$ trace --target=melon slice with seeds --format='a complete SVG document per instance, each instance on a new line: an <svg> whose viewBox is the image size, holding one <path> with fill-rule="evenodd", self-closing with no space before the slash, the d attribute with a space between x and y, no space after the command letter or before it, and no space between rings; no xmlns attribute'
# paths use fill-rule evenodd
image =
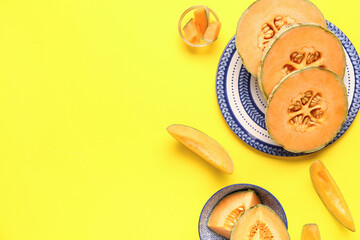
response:
<svg viewBox="0 0 360 240"><path fill-rule="evenodd" d="M287 75L271 93L267 103L267 107L265 113L265 121L267 128L269 134L274 141L281 145L287 150L293 152L301 152L310 153L321 149L334 139L341 128L346 119L348 111L347 94L344 84L340 78L333 72L317 67L309 67L294 72Z"/></svg>
<svg viewBox="0 0 360 240"><path fill-rule="evenodd" d="M325 28L327 27L325 19L319 9L309 1L305 0L258 0L251 5L242 15L238 23L236 33L236 47L239 54L243 61L243 64L252 75L257 76L262 54L270 40L275 36L275 34L283 28L291 24L296 23L312 22L320 25Z"/></svg>
<svg viewBox="0 0 360 240"><path fill-rule="evenodd" d="M341 43L335 34L328 30L316 24L294 24L280 31L278 36L271 41L265 51L260 65L258 77L260 87L266 99L273 89L280 81L284 77L291 72L311 66L316 66L333 71L342 79L345 73L346 63L345 54Z"/></svg>
<svg viewBox="0 0 360 240"><path fill-rule="evenodd" d="M230 238L232 230L240 216L248 209L256 205L261 203L259 198L253 190L246 191L240 191L230 194L226 196L217 204L212 212L208 221L208 227L217 233L227 238Z"/></svg>
<svg viewBox="0 0 360 240"><path fill-rule="evenodd" d="M265 240L290 240L290 238L286 227L280 218L272 209L265 205L259 204L245 211L243 215L239 219L236 224L232 232L231 236L231 240L248 240L252 239Z"/></svg>

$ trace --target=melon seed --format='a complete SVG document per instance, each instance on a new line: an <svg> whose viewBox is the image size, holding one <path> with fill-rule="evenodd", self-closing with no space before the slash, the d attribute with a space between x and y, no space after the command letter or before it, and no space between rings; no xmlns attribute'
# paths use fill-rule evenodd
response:
<svg viewBox="0 0 360 240"><path fill-rule="evenodd" d="M319 58L320 60L321 55L319 51L314 51L316 52L311 52L307 55L306 64L307 65L308 65L318 60Z"/></svg>
<svg viewBox="0 0 360 240"><path fill-rule="evenodd" d="M309 105L310 108L313 108L314 107L321 102L322 99L320 95L318 94L316 94L312 99Z"/></svg>
<svg viewBox="0 0 360 240"><path fill-rule="evenodd" d="M286 75L287 75L293 71L304 67L310 65L319 65L319 67L324 68L325 68L325 65L320 65L319 62L321 58L321 53L313 48L314 47L305 47L298 51L293 51L290 55L289 59L290 61L286 64L283 67L282 72ZM305 58L305 63L304 61Z"/></svg>
<svg viewBox="0 0 360 240"><path fill-rule="evenodd" d="M228 226L230 228L234 227L234 226L236 222L240 216L241 215L242 215L245 210L245 206L243 205L240 206L236 208L226 217L224 225Z"/></svg>
<svg viewBox="0 0 360 240"><path fill-rule="evenodd" d="M294 98L288 108L288 113L290 118L288 122L290 125L294 126L295 130L300 132L304 132L308 129L321 123L321 119L323 116L326 109L326 101L325 104L322 104L323 99L320 93L315 94L310 89L304 93L301 93L298 97ZM296 114L294 117L294 112Z"/></svg>
<svg viewBox="0 0 360 240"><path fill-rule="evenodd" d="M261 32L258 36L258 46L263 52L265 48L269 39L273 38L274 35L282 28L295 22L295 20L288 16L275 16L272 22L268 22L263 24L261 28Z"/></svg>
<svg viewBox="0 0 360 240"><path fill-rule="evenodd" d="M278 31L279 30L285 25L285 23L282 16L278 16L274 18L274 24Z"/></svg>
<svg viewBox="0 0 360 240"><path fill-rule="evenodd" d="M312 91L307 91L306 93L305 91L305 96L302 98L301 99L302 104L304 105L308 102L312 95L313 94Z"/></svg>
<svg viewBox="0 0 360 240"><path fill-rule="evenodd" d="M295 52L292 52L290 56L290 60L295 63L300 64L304 58L305 57L305 53L303 52L293 51Z"/></svg>
<svg viewBox="0 0 360 240"><path fill-rule="evenodd" d="M294 71L295 70L297 69L292 65L290 64L285 64L283 67L282 71L284 71L282 72L286 74L286 75Z"/></svg>
<svg viewBox="0 0 360 240"><path fill-rule="evenodd" d="M323 111L319 108L313 110L309 113L315 118L321 118L323 114Z"/></svg>
<svg viewBox="0 0 360 240"><path fill-rule="evenodd" d="M288 111L289 112L295 112L300 110L301 109L301 105L300 101L296 101L296 103L289 106Z"/></svg>
<svg viewBox="0 0 360 240"><path fill-rule="evenodd" d="M273 240L274 240L274 237L268 226L263 222L262 222L259 220L257 220L255 224L251 228L248 237L249 240L254 239Z"/></svg>

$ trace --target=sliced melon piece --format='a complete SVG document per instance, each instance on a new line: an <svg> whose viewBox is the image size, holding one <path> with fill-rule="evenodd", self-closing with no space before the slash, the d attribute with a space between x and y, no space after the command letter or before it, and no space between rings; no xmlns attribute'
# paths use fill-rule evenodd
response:
<svg viewBox="0 0 360 240"><path fill-rule="evenodd" d="M208 41L206 42L211 42L215 41L218 37L221 27L221 22L216 22L214 21L210 23L210 24L206 30L204 36L203 35L203 40Z"/></svg>
<svg viewBox="0 0 360 240"><path fill-rule="evenodd" d="M234 228L231 236L231 240L251 240L255 239L262 240L272 239L281 240L290 240L290 238L286 228L284 224L278 215L270 208L264 205L259 204L247 210L239 219Z"/></svg>
<svg viewBox="0 0 360 240"><path fill-rule="evenodd" d="M253 190L246 191L240 191L230 194L226 196L217 204L212 212L208 221L208 227L217 233L227 238L230 238L232 230L240 216L248 209L256 205L261 203L259 198Z"/></svg>
<svg viewBox="0 0 360 240"><path fill-rule="evenodd" d="M321 240L320 232L317 224L311 223L313 224L305 224L302 229L301 236L301 240Z"/></svg>
<svg viewBox="0 0 360 240"><path fill-rule="evenodd" d="M237 25L236 38L236 45L238 52L242 59L245 66L250 73L255 76L257 75L261 59L262 54L270 39L274 37L275 33L284 27L293 23L311 22L316 23L326 28L326 22L322 14L318 8L310 2L306 0L279 0L275 1L271 0L258 0L251 5L242 15Z"/></svg>
<svg viewBox="0 0 360 240"><path fill-rule="evenodd" d="M294 72L286 76L274 90L269 97L265 114L265 120L268 132L272 139L289 151L294 152L313 152L319 150L327 145L336 135L340 130L343 123L346 119L348 110L347 95L345 87L341 79L334 72L317 67L309 67Z"/></svg>
<svg viewBox="0 0 360 240"><path fill-rule="evenodd" d="M183 30L184 32L184 36L187 41L191 43L199 43L201 38L200 31L199 33L197 26L196 28L195 20L192 18L191 18L188 23L184 26Z"/></svg>
<svg viewBox="0 0 360 240"><path fill-rule="evenodd" d="M349 208L340 190L335 181L325 166L321 161L316 161L311 164L310 170L310 174L313 185L316 191L326 207L337 220L344 226L351 231L355 232L355 227L353 219Z"/></svg>
<svg viewBox="0 0 360 240"><path fill-rule="evenodd" d="M207 7L200 7L194 11L194 16L195 24L201 37L202 36L203 36L208 26L209 20L209 11Z"/></svg>
<svg viewBox="0 0 360 240"><path fill-rule="evenodd" d="M266 98L268 97L274 87L279 83L282 78L291 72L297 70L310 66L316 66L333 71L342 79L343 79L345 73L346 63L345 54L341 43L334 33L316 24L295 24L281 31L278 36L271 41L264 53L260 67L258 77L260 86Z"/></svg>
<svg viewBox="0 0 360 240"><path fill-rule="evenodd" d="M198 130L188 126L177 124L167 127L167 131L176 139L202 158L215 167L224 172L230 174L233 172L233 162L226 150L217 142L213 139L204 133Z"/></svg>

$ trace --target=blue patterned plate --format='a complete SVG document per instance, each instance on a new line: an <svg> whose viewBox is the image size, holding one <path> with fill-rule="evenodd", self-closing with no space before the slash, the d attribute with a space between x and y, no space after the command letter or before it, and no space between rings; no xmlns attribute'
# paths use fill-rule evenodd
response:
<svg viewBox="0 0 360 240"><path fill-rule="evenodd" d="M271 208L280 218L284 223L287 229L288 228L287 219L283 208L280 203L271 193L264 189L258 186L250 184L234 184L221 189L217 192L207 201L202 210L200 215L199 224L199 235L201 240L226 240L226 238L214 232L207 227L207 223L212 211L219 201L229 194L234 192L252 189L259 197L262 204L267 206Z"/></svg>
<svg viewBox="0 0 360 240"><path fill-rule="evenodd" d="M224 118L229 126L235 134L252 147L265 153L278 156L296 156L303 155L302 153L298 154L292 153L287 151L273 141L268 134L265 124L265 114L266 101L263 97L256 78L249 73L243 65L241 59L236 51L235 40L235 35L227 45L220 59L217 71L216 82L216 87L218 102L219 106ZM330 144L337 140L350 126L356 116L360 106L360 62L359 57L353 45L343 32L330 22L327 22L328 29L334 33L340 40L345 50L347 66L345 72L344 83L347 89L349 108L348 116L341 130Z"/></svg>

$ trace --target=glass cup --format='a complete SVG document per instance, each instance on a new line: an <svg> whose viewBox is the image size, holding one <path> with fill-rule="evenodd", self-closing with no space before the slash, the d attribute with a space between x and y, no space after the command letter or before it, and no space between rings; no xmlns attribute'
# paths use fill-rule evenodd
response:
<svg viewBox="0 0 360 240"><path fill-rule="evenodd" d="M187 44L193 47L203 47L208 45L212 43L214 41L209 42L202 39L201 38L199 43L192 43L187 40L184 35L184 31L183 30L185 26L190 20L190 19L194 17L194 11L199 8L206 7L206 6L201 5L197 5L189 8L182 14L179 20L178 27L179 33L183 41ZM209 17L208 21L209 23L213 21L220 22L218 17L214 11L208 7L207 6L209 13Z"/></svg>

